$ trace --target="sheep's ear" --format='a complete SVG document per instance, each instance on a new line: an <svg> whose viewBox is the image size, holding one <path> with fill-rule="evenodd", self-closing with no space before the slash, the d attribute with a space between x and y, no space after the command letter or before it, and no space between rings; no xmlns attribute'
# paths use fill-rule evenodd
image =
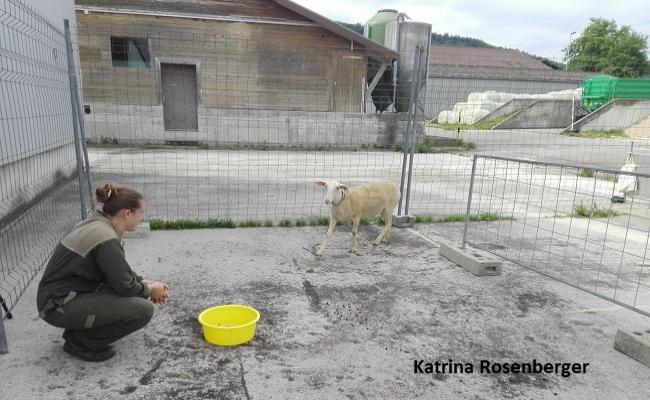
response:
<svg viewBox="0 0 650 400"><path fill-rule="evenodd" d="M347 186L343 184L339 184L338 188L342 190L343 192L347 192L348 191L348 187Z"/></svg>
<svg viewBox="0 0 650 400"><path fill-rule="evenodd" d="M315 182L316 185L321 187L325 187L326 186L326 182L322 180L319 180Z"/></svg>

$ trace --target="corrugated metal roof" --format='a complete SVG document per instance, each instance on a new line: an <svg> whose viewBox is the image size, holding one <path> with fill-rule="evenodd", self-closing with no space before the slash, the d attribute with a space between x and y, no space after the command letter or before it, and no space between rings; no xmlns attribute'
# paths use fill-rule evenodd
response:
<svg viewBox="0 0 650 400"><path fill-rule="evenodd" d="M587 77L592 76L592 73L572 72L557 70L518 50L490 48L455 47L445 46L432 46L430 52L429 77L487 78L523 80L538 80L564 82L580 82Z"/></svg>
<svg viewBox="0 0 650 400"><path fill-rule="evenodd" d="M430 65L428 77L470 78L481 79L497 79L520 80L537 80L563 82L572 82L579 83L584 79L594 75L594 73L580 72L569 72L551 69L547 70L519 68L501 68L503 69L484 67L466 67L442 65Z"/></svg>
<svg viewBox="0 0 650 400"><path fill-rule="evenodd" d="M432 46L430 52L431 65L447 65L477 67L506 68L519 68L545 70L552 70L552 68L537 60L517 50L492 48L455 47L445 46Z"/></svg>

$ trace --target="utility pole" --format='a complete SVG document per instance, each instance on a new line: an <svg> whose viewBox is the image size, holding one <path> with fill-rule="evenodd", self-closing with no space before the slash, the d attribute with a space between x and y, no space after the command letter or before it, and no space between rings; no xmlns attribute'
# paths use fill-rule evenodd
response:
<svg viewBox="0 0 650 400"><path fill-rule="evenodd" d="M575 31L574 31L570 33L569 44L569 48L570 48L572 41L572 39L573 35L577 32ZM565 65L565 71L568 71L568 60Z"/></svg>

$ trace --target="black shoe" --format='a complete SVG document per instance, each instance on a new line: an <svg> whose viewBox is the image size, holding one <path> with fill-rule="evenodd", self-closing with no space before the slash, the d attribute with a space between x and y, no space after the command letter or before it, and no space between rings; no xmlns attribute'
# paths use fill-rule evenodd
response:
<svg viewBox="0 0 650 400"><path fill-rule="evenodd" d="M62 336L65 341L69 341L73 347L80 348L84 348L84 347L78 340L70 331L66 330L65 329ZM112 346L109 344L102 348L94 351L99 351L112 350Z"/></svg>
<svg viewBox="0 0 650 400"><path fill-rule="evenodd" d="M63 350L69 354L85 361L92 362L98 362L105 361L111 358L115 355L115 351L110 348L104 350L96 351L79 347L74 344L70 340L66 340L63 346Z"/></svg>

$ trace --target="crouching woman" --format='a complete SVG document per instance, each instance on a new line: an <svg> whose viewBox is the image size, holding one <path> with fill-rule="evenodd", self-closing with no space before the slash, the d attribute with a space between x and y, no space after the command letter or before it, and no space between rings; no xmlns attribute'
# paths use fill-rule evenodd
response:
<svg viewBox="0 0 650 400"><path fill-rule="evenodd" d="M145 205L143 196L133 189L107 184L96 189L97 202L103 203L102 209L76 226L56 247L48 263L38 288L37 305L40 317L53 326L63 328L64 351L78 358L88 361L104 361L116 354L109 344L145 326L153 316L153 304L165 304L169 298L169 287L166 283L146 281L134 272L126 261L121 239L124 232L134 231L142 219Z"/></svg>

